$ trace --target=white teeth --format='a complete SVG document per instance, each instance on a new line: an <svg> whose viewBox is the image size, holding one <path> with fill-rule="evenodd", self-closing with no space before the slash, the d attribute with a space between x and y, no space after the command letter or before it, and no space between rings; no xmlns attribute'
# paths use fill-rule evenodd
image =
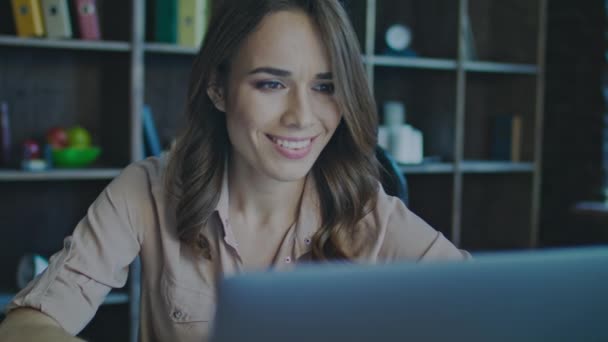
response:
<svg viewBox="0 0 608 342"><path fill-rule="evenodd" d="M282 147L290 149L301 149L306 147L311 144L311 139L307 140L299 141L291 141L274 138L273 137L274 142L281 146Z"/></svg>

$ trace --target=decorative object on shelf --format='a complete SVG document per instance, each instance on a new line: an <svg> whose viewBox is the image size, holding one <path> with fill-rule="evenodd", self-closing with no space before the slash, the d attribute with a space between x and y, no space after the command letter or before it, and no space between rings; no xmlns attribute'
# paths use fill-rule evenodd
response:
<svg viewBox="0 0 608 342"><path fill-rule="evenodd" d="M69 147L61 149L53 149L52 152L54 166L61 168L79 168L88 166L96 160L101 152L101 148L94 146L90 147Z"/></svg>
<svg viewBox="0 0 608 342"><path fill-rule="evenodd" d="M54 166L62 168L75 168L88 166L96 160L101 153L101 149L96 146L92 146L92 138L90 133L84 128L80 126L75 126L67 130L60 127L53 127L47 131L47 143L52 147L51 154L51 159Z"/></svg>
<svg viewBox="0 0 608 342"><path fill-rule="evenodd" d="M408 26L401 24L395 24L390 26L387 30L385 34L385 40L387 48L383 54L389 55L404 56L409 57L413 57L417 56L416 52L410 48L410 46L412 39L412 34L411 30Z"/></svg>
<svg viewBox="0 0 608 342"><path fill-rule="evenodd" d="M43 257L39 255L33 254L27 254L19 259L17 269L16 282L18 289L22 289L37 276L43 272L48 268L48 261Z"/></svg>
<svg viewBox="0 0 608 342"><path fill-rule="evenodd" d="M53 127L48 130L46 136L47 142L53 149L64 148L69 145L68 140L68 135L66 130L62 127Z"/></svg>
<svg viewBox="0 0 608 342"><path fill-rule="evenodd" d="M492 137L490 155L491 160L509 160L515 162L521 161L522 134L522 118L518 115L496 115L493 119Z"/></svg>
<svg viewBox="0 0 608 342"><path fill-rule="evenodd" d="M39 0L12 0L12 5L15 24L16 32L19 37L41 37L45 35L45 29L44 29L42 13Z"/></svg>
<svg viewBox="0 0 608 342"><path fill-rule="evenodd" d="M146 104L143 108L142 117L144 138L145 140L143 145L145 146L144 156L160 156L161 152L161 145L160 141L151 111L150 107Z"/></svg>
<svg viewBox="0 0 608 342"><path fill-rule="evenodd" d="M43 14L47 37L50 38L72 38L72 25L71 25L69 8L67 0L41 0Z"/></svg>
<svg viewBox="0 0 608 342"><path fill-rule="evenodd" d="M23 152L21 164L22 169L26 171L33 171L31 172L42 171L48 169L48 165L42 154L42 149L40 145L36 140L32 139L28 139L23 142Z"/></svg>
<svg viewBox="0 0 608 342"><path fill-rule="evenodd" d="M210 11L210 5L208 0L178 0L178 44L183 46L198 47L202 41L207 27L208 19L208 15Z"/></svg>
<svg viewBox="0 0 608 342"><path fill-rule="evenodd" d="M155 0L155 41L165 43L177 44L177 8L178 0Z"/></svg>
<svg viewBox="0 0 608 342"><path fill-rule="evenodd" d="M94 0L74 0L74 4L76 9L75 11L77 19L79 32L79 37L84 40L101 40L101 33L99 23L99 18L96 1Z"/></svg>
<svg viewBox="0 0 608 342"><path fill-rule="evenodd" d="M7 166L11 161L11 140L9 120L9 114L8 103L3 100L0 104L0 166Z"/></svg>
<svg viewBox="0 0 608 342"><path fill-rule="evenodd" d="M405 107L403 103L396 101L388 101L384 103L384 121L385 127L378 131L384 131L378 136L384 141L379 145L386 144L388 150L397 162L404 164L418 164L423 162L423 137L422 132L407 124L405 118Z"/></svg>

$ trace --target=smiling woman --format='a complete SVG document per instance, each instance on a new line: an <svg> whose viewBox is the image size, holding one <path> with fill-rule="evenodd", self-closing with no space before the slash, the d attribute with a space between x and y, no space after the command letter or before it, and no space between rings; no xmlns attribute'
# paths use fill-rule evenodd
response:
<svg viewBox="0 0 608 342"><path fill-rule="evenodd" d="M341 259L364 264L405 260L467 259L468 253L458 250L444 237L407 209L399 199L385 194L378 180L378 164L375 158L377 118L374 100L368 87L355 34L338 0L223 0L213 14L209 30L192 69L186 113L188 125L167 159L150 158L130 166L103 191L51 262L49 268L11 301L7 320L0 328L0 339L6 336L24 336L26 340L53 340L41 333L47 330L59 338L65 333L76 334L88 323L111 288L125 286L128 266L139 253L143 265L140 332L142 341L201 341L207 338L215 310L216 286L224 276L250 270L289 269L297 263Z"/></svg>

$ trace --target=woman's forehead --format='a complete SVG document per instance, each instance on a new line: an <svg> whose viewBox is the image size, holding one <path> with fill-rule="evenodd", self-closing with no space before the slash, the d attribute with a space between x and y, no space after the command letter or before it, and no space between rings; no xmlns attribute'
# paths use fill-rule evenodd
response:
<svg viewBox="0 0 608 342"><path fill-rule="evenodd" d="M257 29L246 38L238 51L233 61L233 71L241 73L261 67L270 66L290 71L294 73L312 73L317 74L331 71L331 64L320 33L314 21L303 11L280 11L266 16L261 22Z"/></svg>

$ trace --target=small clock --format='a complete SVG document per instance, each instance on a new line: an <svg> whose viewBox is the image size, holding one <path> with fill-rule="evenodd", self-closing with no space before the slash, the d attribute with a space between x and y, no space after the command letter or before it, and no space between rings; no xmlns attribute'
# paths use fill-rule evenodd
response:
<svg viewBox="0 0 608 342"><path fill-rule="evenodd" d="M412 34L410 28L404 25L400 24L395 24L390 26L386 32L385 38L387 46L392 50L401 52L406 50L409 46L412 38Z"/></svg>

